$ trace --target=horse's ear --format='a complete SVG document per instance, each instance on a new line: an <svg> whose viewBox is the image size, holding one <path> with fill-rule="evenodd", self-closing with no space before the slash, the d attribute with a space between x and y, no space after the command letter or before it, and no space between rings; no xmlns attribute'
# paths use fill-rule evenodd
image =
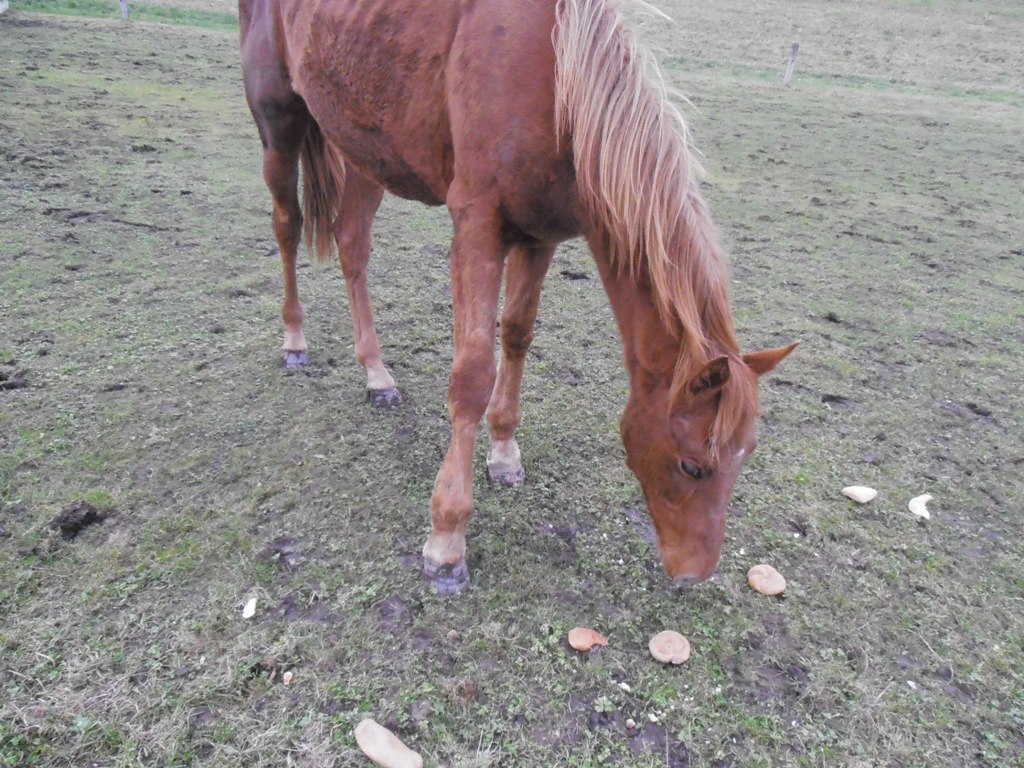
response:
<svg viewBox="0 0 1024 768"><path fill-rule="evenodd" d="M721 356L708 362L704 367L689 383L689 390L692 395L705 395L714 393L721 389L729 380L731 371L728 356Z"/></svg>
<svg viewBox="0 0 1024 768"><path fill-rule="evenodd" d="M743 355L744 362L753 372L759 376L766 374L772 370L786 357L795 349L799 342L787 346L778 348L764 350Z"/></svg>

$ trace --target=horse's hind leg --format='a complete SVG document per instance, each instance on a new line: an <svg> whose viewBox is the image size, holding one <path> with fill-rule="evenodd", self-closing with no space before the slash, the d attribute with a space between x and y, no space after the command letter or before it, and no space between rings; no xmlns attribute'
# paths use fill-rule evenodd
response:
<svg viewBox="0 0 1024 768"><path fill-rule="evenodd" d="M297 368L308 362L307 344L302 329L304 313L298 294L296 271L297 252L302 230L303 219L298 196L298 169L300 153L312 120L304 104L296 94L285 92L277 95L250 94L250 102L264 148L263 163L264 180L273 198L273 228L280 252L284 282L284 298L281 315L285 325L283 350L286 368Z"/></svg>
<svg viewBox="0 0 1024 768"><path fill-rule="evenodd" d="M307 346L302 329L304 313L298 295L296 275L296 257L303 224L297 188L300 155L312 122L304 101L292 88L286 66L278 56L280 30L268 14L269 4L242 2L240 6L243 76L247 100L258 129L263 148L263 176L273 199L273 228L280 252L284 281L284 299L282 310L285 332L283 349L286 367L298 367L308 360Z"/></svg>
<svg viewBox="0 0 1024 768"><path fill-rule="evenodd" d="M381 350L375 328L367 281L367 264L371 248L372 223L383 196L383 189L366 178L349 166L346 173L346 180L339 217L335 227L335 235L338 243L341 266L346 279L353 323L356 355L366 372L368 397L372 405L386 407L401 404L401 397L393 379L382 362Z"/></svg>
<svg viewBox="0 0 1024 768"><path fill-rule="evenodd" d="M523 482L525 475L515 433L521 418L520 395L525 359L533 334L543 280L550 264L555 249L514 247L507 258L505 305L501 320L502 359L487 412L490 440L487 462L488 472L492 481L511 486L517 486Z"/></svg>
<svg viewBox="0 0 1024 768"><path fill-rule="evenodd" d="M283 349L285 366L289 368L299 368L308 362L308 348L302 329L304 311L298 295L296 269L297 251L302 229L302 218L297 192L298 148L267 146L264 155L264 177L274 201L273 225L281 256L284 287L284 300L282 306L282 318L285 325Z"/></svg>

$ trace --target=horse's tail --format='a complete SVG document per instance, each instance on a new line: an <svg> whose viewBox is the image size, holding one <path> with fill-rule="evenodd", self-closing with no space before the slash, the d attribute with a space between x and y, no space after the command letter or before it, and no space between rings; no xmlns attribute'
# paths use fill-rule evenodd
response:
<svg viewBox="0 0 1024 768"><path fill-rule="evenodd" d="M315 254L319 261L326 262L331 259L335 249L334 227L340 211L345 182L346 168L345 160L338 150L326 141L317 123L312 121L302 146L300 155L303 178L304 239L308 250Z"/></svg>
<svg viewBox="0 0 1024 768"><path fill-rule="evenodd" d="M683 341L683 368L695 369L706 359L709 335L735 345L727 295L727 270L710 215L695 183L701 167L691 151L682 114L670 101L656 66L637 44L610 0L558 0L553 40L556 56L555 95L556 128L561 141L571 141L580 200L592 220L607 236L613 261L625 273L650 278L663 323Z"/></svg>

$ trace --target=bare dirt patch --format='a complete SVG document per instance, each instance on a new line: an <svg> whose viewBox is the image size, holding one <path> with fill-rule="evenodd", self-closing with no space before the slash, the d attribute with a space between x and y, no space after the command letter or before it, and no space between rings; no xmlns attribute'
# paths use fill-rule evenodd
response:
<svg viewBox="0 0 1024 768"><path fill-rule="evenodd" d="M101 511L88 502L80 501L69 505L62 509L60 513L49 522L49 527L55 530L59 530L63 539L69 541L76 539L81 532L87 527L101 523L109 517L110 513Z"/></svg>

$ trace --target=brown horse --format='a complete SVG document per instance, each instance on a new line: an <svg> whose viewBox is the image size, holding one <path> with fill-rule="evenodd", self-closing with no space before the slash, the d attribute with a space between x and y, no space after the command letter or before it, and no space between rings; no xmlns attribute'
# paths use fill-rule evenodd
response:
<svg viewBox="0 0 1024 768"><path fill-rule="evenodd" d="M306 236L324 256L336 239L350 295L357 356L366 370L370 397L380 405L401 400L382 361L365 280L372 221L384 191L449 209L455 227L450 257L455 351L448 396L452 430L449 450L437 477L431 504L433 529L424 546L424 572L440 591L455 591L467 581L465 533L473 507L472 460L479 421L486 412L490 436L488 467L492 479L514 485L524 478L517 439L521 379L543 280L557 243L580 234L587 238L619 326L632 390L620 425L629 465L640 481L657 532L663 563L670 576L687 583L708 578L719 560L727 502L740 467L753 449L758 377L773 368L793 346L740 355L728 304L726 263L709 213L696 185L684 124L614 8L605 0L239 0L245 89L264 147L263 170L274 201L273 221L285 272L285 362L300 365L307 356L294 265L303 222L297 188L299 160L303 165ZM502 276L507 294L501 321L502 364L496 368L493 348Z"/></svg>

